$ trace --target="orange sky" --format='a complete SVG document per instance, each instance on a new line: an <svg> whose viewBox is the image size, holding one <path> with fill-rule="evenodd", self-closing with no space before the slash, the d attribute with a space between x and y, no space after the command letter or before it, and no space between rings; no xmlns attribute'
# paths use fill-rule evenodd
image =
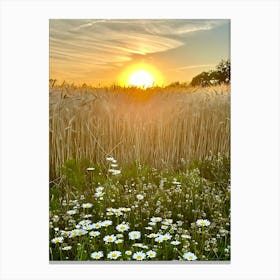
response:
<svg viewBox="0 0 280 280"><path fill-rule="evenodd" d="M79 84L86 83L94 85L106 85L114 83L120 83L121 77L137 65L146 65L154 70L156 77L155 82L159 85L164 85L176 81L184 82L189 81L196 75L204 71L215 68L221 59L230 59L230 20L128 20L124 19L112 20L50 20L50 78L57 79L60 83L64 80Z"/></svg>

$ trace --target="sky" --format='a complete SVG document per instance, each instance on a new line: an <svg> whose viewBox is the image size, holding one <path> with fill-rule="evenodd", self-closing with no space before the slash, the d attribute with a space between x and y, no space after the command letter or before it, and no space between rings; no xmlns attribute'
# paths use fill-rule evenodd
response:
<svg viewBox="0 0 280 280"><path fill-rule="evenodd" d="M161 86L174 82L189 82L195 75L214 68L221 60L230 58L230 20L219 19L209 20L171 19L144 20L116 19L112 20L106 19L51 19L49 23L49 37L50 73L49 78L56 79L60 82L66 81L70 83L98 85L120 84L126 80L133 71L144 69L151 73L157 85Z"/></svg>

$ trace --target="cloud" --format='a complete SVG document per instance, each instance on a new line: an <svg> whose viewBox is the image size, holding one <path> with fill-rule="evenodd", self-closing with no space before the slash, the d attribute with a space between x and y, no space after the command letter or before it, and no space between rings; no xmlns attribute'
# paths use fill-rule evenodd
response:
<svg viewBox="0 0 280 280"><path fill-rule="evenodd" d="M209 30L223 23L223 20L122 20L108 20L104 19L100 20L55 20L50 20L50 60L51 64L55 64L60 71L64 71L69 63L72 65L73 71L80 72L87 66L92 71L97 71L100 69L109 69L130 61L135 54L144 55L161 52L177 48L185 44L183 37L198 31Z"/></svg>
<svg viewBox="0 0 280 280"><path fill-rule="evenodd" d="M190 65L176 68L173 70L182 71L183 71L187 69L203 68L208 67L212 67L216 65L213 64L203 64L199 65Z"/></svg>

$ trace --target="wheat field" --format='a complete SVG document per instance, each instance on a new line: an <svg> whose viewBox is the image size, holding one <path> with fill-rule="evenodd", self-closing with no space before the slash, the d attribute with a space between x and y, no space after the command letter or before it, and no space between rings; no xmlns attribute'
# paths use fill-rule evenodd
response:
<svg viewBox="0 0 280 280"><path fill-rule="evenodd" d="M50 175L51 179L59 176L61 167L65 161L72 158L77 159L88 159L92 162L103 165L106 156L114 156L124 165L135 161L158 168L164 167L175 168L182 162L206 158L210 153L215 155L219 153L229 156L230 150L230 86L221 85L214 87L186 87L152 88L145 90L134 88L122 88L118 87L102 88L78 88L64 87L50 88L49 124L50 164Z"/></svg>

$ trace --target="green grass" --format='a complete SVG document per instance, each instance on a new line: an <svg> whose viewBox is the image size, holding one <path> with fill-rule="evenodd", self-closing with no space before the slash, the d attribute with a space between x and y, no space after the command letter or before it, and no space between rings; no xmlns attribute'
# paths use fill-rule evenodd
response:
<svg viewBox="0 0 280 280"><path fill-rule="evenodd" d="M111 168L108 160L108 166L93 165L88 160L67 160L62 169L62 177L50 187L50 260L92 260L91 253L101 251L105 255L99 260L110 260L107 255L113 251L118 251L122 254L116 260L133 260L133 253L141 251L145 253L151 250L157 253L154 258L150 258L146 255L144 260L184 260L184 254L188 252L194 253L198 260L230 260L230 158L219 155L210 157L202 161L196 161L187 165L183 165L177 170L158 170L145 165L135 164L121 168L121 174L115 175L107 171ZM81 221L89 220L87 231L80 231L81 236L74 236L73 231ZM95 229L92 224L110 219L112 225ZM131 240L127 234L132 231L137 231L141 232L141 239ZM117 231L116 226L123 222L129 224L129 230L122 232ZM104 242L103 237L115 234L117 242L109 243ZM157 242L155 237L151 238L150 233L166 236L168 240ZM211 223L207 226L199 226L196 222L200 219L205 219ZM152 217L159 217L163 220L149 225ZM63 237L60 243L55 244L51 241L56 237ZM90 231L97 231L101 234L96 237L90 237ZM99 186L104 188L96 198L96 190ZM85 203L91 203L92 207L85 209L81 206ZM77 212L73 216L66 213L73 209ZM87 171L87 167L94 167L95 171ZM119 211L108 208L124 208ZM173 241L179 241L178 245L172 245ZM67 246L71 246L70 250L62 250ZM169 240L166 234L172 235ZM144 198L137 197L140 193ZM128 250L132 254L125 254Z"/></svg>

